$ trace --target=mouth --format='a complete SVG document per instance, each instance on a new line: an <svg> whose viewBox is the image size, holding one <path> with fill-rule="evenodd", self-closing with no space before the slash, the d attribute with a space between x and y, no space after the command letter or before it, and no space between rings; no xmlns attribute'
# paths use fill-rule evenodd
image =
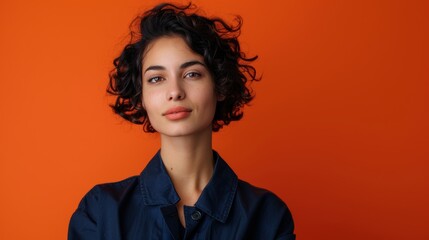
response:
<svg viewBox="0 0 429 240"><path fill-rule="evenodd" d="M188 108L182 107L175 107L168 109L165 113L161 114L164 116L166 115L173 114L183 112L191 112L192 110Z"/></svg>
<svg viewBox="0 0 429 240"><path fill-rule="evenodd" d="M179 120L185 118L190 115L190 114L192 111L191 109L183 107L174 107L169 109L161 115L167 117L167 119L172 120Z"/></svg>

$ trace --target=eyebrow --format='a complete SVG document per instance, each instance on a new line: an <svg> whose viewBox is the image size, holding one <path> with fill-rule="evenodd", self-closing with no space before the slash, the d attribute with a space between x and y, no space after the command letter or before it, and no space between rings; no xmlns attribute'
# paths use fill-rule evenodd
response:
<svg viewBox="0 0 429 240"><path fill-rule="evenodd" d="M203 63L195 60L196 61L189 61L184 63L180 65L180 69L182 69L195 65L201 65L205 67L207 66ZM150 70L163 70L167 69L163 66L159 65L152 65L154 66L150 66L143 72L145 73Z"/></svg>

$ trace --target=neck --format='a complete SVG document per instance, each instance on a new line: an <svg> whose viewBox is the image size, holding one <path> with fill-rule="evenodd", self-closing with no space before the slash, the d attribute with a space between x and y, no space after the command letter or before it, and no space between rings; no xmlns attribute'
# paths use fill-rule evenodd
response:
<svg viewBox="0 0 429 240"><path fill-rule="evenodd" d="M213 171L212 135L211 129L210 129L199 134L195 134L188 136L172 137L161 135L161 156L175 188L182 200L191 204L194 204L200 194L211 178Z"/></svg>

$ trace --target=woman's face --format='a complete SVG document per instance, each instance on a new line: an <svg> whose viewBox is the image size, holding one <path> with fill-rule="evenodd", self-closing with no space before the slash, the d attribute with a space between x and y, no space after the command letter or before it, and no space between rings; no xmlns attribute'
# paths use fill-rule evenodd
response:
<svg viewBox="0 0 429 240"><path fill-rule="evenodd" d="M195 134L205 131L211 131L211 126L216 107L217 98L214 89L214 82L209 71L205 65L203 57L197 54L190 49L182 38L178 36L169 36L157 39L150 43L143 55L142 70L142 85L143 105L147 112L151 124L156 131L163 135L170 136L183 136Z"/></svg>

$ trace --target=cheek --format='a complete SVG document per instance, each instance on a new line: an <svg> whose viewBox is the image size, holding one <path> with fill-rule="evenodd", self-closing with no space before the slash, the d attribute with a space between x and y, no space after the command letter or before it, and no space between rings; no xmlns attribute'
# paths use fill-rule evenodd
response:
<svg viewBox="0 0 429 240"><path fill-rule="evenodd" d="M148 115L152 115L152 114L158 107L157 108L157 103L159 104L160 101L156 100L159 98L159 94L154 93L156 92L148 91L143 91L142 104L148 114Z"/></svg>
<svg viewBox="0 0 429 240"><path fill-rule="evenodd" d="M207 111L214 111L216 107L217 99L216 95L212 89L213 88L209 88L204 91L200 91L198 95L198 99L199 98L204 107L205 105L204 110Z"/></svg>

